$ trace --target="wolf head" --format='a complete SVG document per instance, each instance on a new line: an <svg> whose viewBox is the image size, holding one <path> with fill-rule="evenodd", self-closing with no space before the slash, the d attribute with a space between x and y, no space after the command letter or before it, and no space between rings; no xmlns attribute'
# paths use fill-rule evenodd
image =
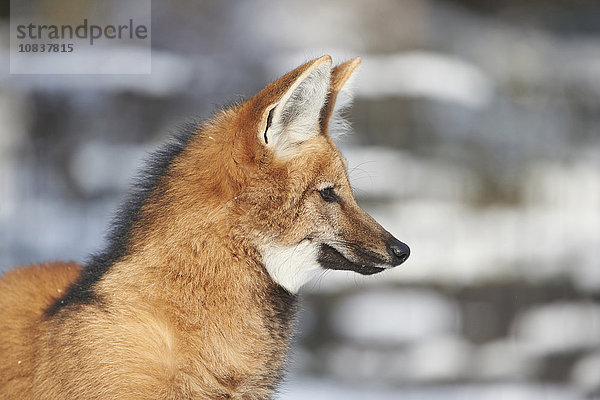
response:
<svg viewBox="0 0 600 400"><path fill-rule="evenodd" d="M373 274L403 263L409 255L409 247L392 236L356 204L348 178L346 162L330 137L329 128L345 93L342 89L360 63L360 59L355 59L332 68L329 55L306 63L268 85L255 96L245 102L221 111L215 118L199 128L171 164L161 182L165 182L142 209L154 224L166 229L154 229L159 242L189 239L193 247L200 249L207 247L202 241L226 238L238 258L241 250L264 266L272 279L293 294L313 276L324 269L349 270L364 274ZM209 245L214 257L221 245Z"/></svg>
<svg viewBox="0 0 600 400"><path fill-rule="evenodd" d="M220 116L229 130L235 131L231 137L231 156L235 165L234 189L231 193L232 220L238 230L260 253L264 265L272 279L291 292L295 292L317 272L324 269L349 270L368 275L402 264L409 256L409 247L394 237L357 205L348 178L346 162L329 135L330 118L336 111L336 101L343 87L361 62L358 58L332 68L330 56L325 56L306 63L273 82L248 101Z"/></svg>

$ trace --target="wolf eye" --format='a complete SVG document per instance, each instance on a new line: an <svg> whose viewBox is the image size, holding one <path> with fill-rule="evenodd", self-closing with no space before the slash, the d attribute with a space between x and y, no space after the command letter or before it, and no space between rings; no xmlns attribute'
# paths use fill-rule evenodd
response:
<svg viewBox="0 0 600 400"><path fill-rule="evenodd" d="M339 198L335 192L333 187L328 187L323 189L319 190L319 193L323 200L327 202L338 202Z"/></svg>

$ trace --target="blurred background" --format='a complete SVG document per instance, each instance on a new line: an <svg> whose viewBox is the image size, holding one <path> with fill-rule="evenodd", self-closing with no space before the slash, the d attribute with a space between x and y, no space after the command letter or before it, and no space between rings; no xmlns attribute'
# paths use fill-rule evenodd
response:
<svg viewBox="0 0 600 400"><path fill-rule="evenodd" d="M177 0L152 2L152 75L9 75L8 70L9 5L2 2L0 56L0 272L19 264L61 259L81 261L101 247L107 224L145 155L190 117L208 118L217 107L253 95L267 83L312 57L330 53L337 63L358 55L364 59L354 87L355 101L348 115L354 131L337 141L349 162L351 178L359 203L391 232L411 246L412 256L401 268L368 278L330 271L304 287L296 342L279 399L600 399L600 2L580 0L433 0L235 1L221 2ZM89 12L94 1L34 0L29 6L38 13ZM124 12L121 1L107 0L101 4L113 13Z"/></svg>

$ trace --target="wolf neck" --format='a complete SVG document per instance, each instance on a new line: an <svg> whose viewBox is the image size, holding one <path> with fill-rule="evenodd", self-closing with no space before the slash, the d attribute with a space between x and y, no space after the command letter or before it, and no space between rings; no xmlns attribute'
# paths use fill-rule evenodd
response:
<svg viewBox="0 0 600 400"><path fill-rule="evenodd" d="M157 234L157 238L164 237L168 244L161 241L154 242L135 243L134 247L139 249L115 264L96 288L95 293L102 300L121 296L125 301L130 298L172 309L187 322L196 321L200 324L206 324L206 320L226 326L238 319L241 324L250 316L267 321L265 334L271 335L275 329L277 335L290 336L292 328L296 298L273 281L262 266L255 250L240 243L233 244L233 240L218 235L216 227L206 226L203 232L214 232L216 237L190 237L184 234L177 238L168 233Z"/></svg>
<svg viewBox="0 0 600 400"><path fill-rule="evenodd" d="M114 283L109 292L123 290L123 282L130 281L135 291L157 299L167 299L170 306L192 309L217 303L225 318L240 311L245 315L253 308L259 315L266 314L270 320L275 309L281 324L276 324L279 331L285 325L289 331L294 311L294 297L283 290L268 276L260 255L234 223L235 217L230 203L240 184L232 177L236 169L235 160L223 159L221 154L231 154L231 139L211 135L209 126L203 134L192 137L173 159L139 209L129 233L125 255L112 266L105 279L99 283L98 292ZM217 318L218 314L212 314L211 319Z"/></svg>

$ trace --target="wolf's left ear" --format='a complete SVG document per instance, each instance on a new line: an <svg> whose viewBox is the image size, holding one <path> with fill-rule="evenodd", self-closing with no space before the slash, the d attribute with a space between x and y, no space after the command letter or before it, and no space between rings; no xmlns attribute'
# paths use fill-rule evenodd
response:
<svg viewBox="0 0 600 400"><path fill-rule="evenodd" d="M276 154L283 154L293 149L294 145L307 140L319 134L320 113L326 101L330 85L331 67L331 56L324 56L304 64L268 86L258 96L264 95L270 99L271 103L263 109L262 121L259 125L259 139L263 145L273 149Z"/></svg>
<svg viewBox="0 0 600 400"><path fill-rule="evenodd" d="M331 73L330 88L326 102L322 108L320 117L321 131L328 134L329 127L329 123L333 115L339 111L344 109L350 105L352 101L352 94L347 84L360 64L361 58L357 57L333 68Z"/></svg>

